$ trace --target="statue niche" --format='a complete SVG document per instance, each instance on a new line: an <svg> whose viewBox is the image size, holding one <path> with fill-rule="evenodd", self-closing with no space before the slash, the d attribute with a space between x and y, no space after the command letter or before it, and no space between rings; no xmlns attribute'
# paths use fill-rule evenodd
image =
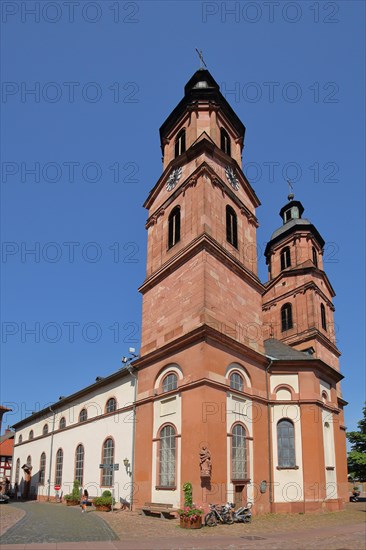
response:
<svg viewBox="0 0 366 550"><path fill-rule="evenodd" d="M207 446L202 446L199 452L200 466L200 474L201 478L211 478L212 467L211 454Z"/></svg>

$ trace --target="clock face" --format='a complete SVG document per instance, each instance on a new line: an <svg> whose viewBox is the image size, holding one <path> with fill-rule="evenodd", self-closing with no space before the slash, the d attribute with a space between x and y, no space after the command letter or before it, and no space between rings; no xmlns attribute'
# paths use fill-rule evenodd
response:
<svg viewBox="0 0 366 550"><path fill-rule="evenodd" d="M167 190L170 191L176 186L181 176L182 172L182 167L180 167L173 170L168 179L166 185Z"/></svg>
<svg viewBox="0 0 366 550"><path fill-rule="evenodd" d="M239 185L237 177L234 170L229 166L228 165L225 169L225 172L227 179L231 185L236 191L239 190Z"/></svg>

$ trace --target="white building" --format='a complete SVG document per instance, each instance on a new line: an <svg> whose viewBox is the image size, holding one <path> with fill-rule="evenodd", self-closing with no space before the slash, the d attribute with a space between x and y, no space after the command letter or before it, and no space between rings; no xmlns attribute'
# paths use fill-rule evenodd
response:
<svg viewBox="0 0 366 550"><path fill-rule="evenodd" d="M131 465L133 458L134 418L135 378L127 368L104 378L97 379L95 383L69 396L60 398L59 401L21 421L14 425L16 431L14 448L12 480L13 487L17 483L24 498L54 499L57 491L54 487L61 486L59 493L70 494L75 478L79 481L82 487L87 489L90 496L97 496L114 485L115 497L118 502L120 497L129 501L132 494L132 476ZM116 464L118 469L100 468L100 464Z"/></svg>

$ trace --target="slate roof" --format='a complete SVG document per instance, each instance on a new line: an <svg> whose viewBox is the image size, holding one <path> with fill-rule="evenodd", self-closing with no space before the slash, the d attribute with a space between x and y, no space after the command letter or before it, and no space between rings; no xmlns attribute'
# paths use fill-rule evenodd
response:
<svg viewBox="0 0 366 550"><path fill-rule="evenodd" d="M298 226L312 226L311 222L307 219L303 218L299 218L295 219L292 219L288 222L273 232L270 240L274 239L283 233L284 233L293 227Z"/></svg>
<svg viewBox="0 0 366 550"><path fill-rule="evenodd" d="M268 356L277 360L297 360L295 361L303 360L307 361L315 359L314 357L306 353L297 350L287 345L276 339L272 338L264 341L265 351Z"/></svg>

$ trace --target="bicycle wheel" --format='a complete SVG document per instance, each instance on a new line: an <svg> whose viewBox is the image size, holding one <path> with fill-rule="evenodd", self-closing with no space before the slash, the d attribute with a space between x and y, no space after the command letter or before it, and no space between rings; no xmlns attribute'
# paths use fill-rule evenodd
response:
<svg viewBox="0 0 366 550"><path fill-rule="evenodd" d="M232 518L232 515L229 513L227 513L223 515L224 524L233 524L234 522Z"/></svg>
<svg viewBox="0 0 366 550"><path fill-rule="evenodd" d="M210 527L218 525L217 524L217 522L215 514L213 512L209 512L211 513L206 514L205 519L205 525Z"/></svg>

